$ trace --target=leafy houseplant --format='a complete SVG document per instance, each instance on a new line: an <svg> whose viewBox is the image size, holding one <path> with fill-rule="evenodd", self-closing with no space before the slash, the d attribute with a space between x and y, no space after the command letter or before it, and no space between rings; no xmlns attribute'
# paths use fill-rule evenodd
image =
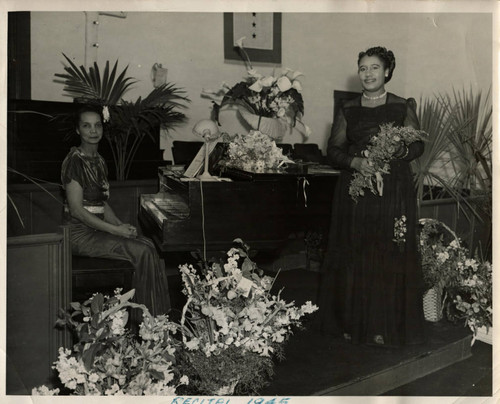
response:
<svg viewBox="0 0 500 404"><path fill-rule="evenodd" d="M122 295L118 288L112 298L98 293L83 303L73 302L69 311L65 311L58 323L67 326L73 330L77 341L71 350L60 347L58 358L53 367L57 372L62 386L51 389L45 385L33 389L33 395L56 395L60 394L86 395L175 395L177 387L190 383L186 376L178 373L175 364L176 343L172 335L176 332L177 326L169 321L166 315L152 317L146 307L132 302L134 289ZM141 309L143 313L143 322L141 323L138 338L126 328L129 308Z"/></svg>
<svg viewBox="0 0 500 404"><path fill-rule="evenodd" d="M491 234L485 244L480 247L490 256L491 250L492 189L492 111L490 90L485 95L480 91L471 90L454 91L450 94L438 95L434 98L421 100L417 113L422 129L430 135L423 154L412 162L419 205L421 207L424 200L430 201L448 199L454 202L467 221L471 228L470 234L473 234L476 223L481 223L486 235Z"/></svg>
<svg viewBox="0 0 500 404"><path fill-rule="evenodd" d="M470 202L469 196L479 196L488 198L491 194L492 181L491 170L492 135L492 119L491 96L489 91L484 99L480 91L476 93L472 89L467 92L465 90L461 92L453 91L453 97L448 94L438 96L434 99L421 100L418 111L418 116L422 129L430 135L422 156L412 162L416 174L415 183L419 202L425 199L437 199L445 197L450 197L470 208L475 216L479 213Z"/></svg>
<svg viewBox="0 0 500 404"><path fill-rule="evenodd" d="M116 176L118 180L124 180L128 177L133 160L142 141L147 137L156 142L154 134L160 127L168 131L186 120L186 115L178 110L184 108L189 100L185 95L185 90L168 83L155 88L144 98L140 97L134 102L123 100L123 95L136 81L131 77L126 76L127 67L117 74L117 60L111 70L108 60L102 75L96 62L89 70L83 66L77 67L67 56L63 54L69 65L64 67L65 73L56 73L55 76L64 80L54 80L65 85L64 91L76 97L75 101L99 105L103 107L103 113L107 126L105 136L110 146L116 168Z"/></svg>

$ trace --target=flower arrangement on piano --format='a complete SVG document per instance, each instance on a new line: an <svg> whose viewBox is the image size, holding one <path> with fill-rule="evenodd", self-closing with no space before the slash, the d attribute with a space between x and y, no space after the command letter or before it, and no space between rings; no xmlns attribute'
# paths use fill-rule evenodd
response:
<svg viewBox="0 0 500 404"><path fill-rule="evenodd" d="M181 329L184 348L182 352L187 366L182 368L182 372L188 375L199 394L256 394L266 382L267 377L273 373L273 356L282 357L282 344L290 335L294 326L300 326L302 317L317 310L317 306L307 302L300 307L296 307L293 302L288 303L280 298L280 293L274 295L270 293L275 279L265 275L248 256L249 247L240 240L235 240L237 246L227 251L227 259L207 265L203 265L201 274L191 265L184 265L180 267L184 287L183 292L187 297L182 316Z"/></svg>
<svg viewBox="0 0 500 404"><path fill-rule="evenodd" d="M395 159L395 155L401 147L407 151L410 144L416 141L423 141L427 140L428 136L426 132L409 127L396 127L391 123L380 125L379 133L375 136L373 136L363 153L363 155L375 169L375 174L366 176L358 172L353 173L353 177L349 187L349 193L352 199L356 201L365 194L365 188L375 195L382 195L383 191L383 179L382 175L390 173L390 162Z"/></svg>
<svg viewBox="0 0 500 404"><path fill-rule="evenodd" d="M231 87L224 83L222 88L216 91L203 89L202 96L209 98L213 101L215 120L218 121L219 113L224 106L237 106L242 117L256 130L260 130L275 139L281 140L286 130L300 124L300 132L304 137L308 137L312 131L302 121L304 110L303 98L301 94L302 86L299 80L303 73L287 68L278 73L274 72L269 76L265 76L259 73L253 67L243 45L244 37L237 41L237 47L246 65L247 75L244 80Z"/></svg>
<svg viewBox="0 0 500 404"><path fill-rule="evenodd" d="M74 330L76 341L72 350L61 348L54 367L58 372L60 386L43 386L33 389L32 395L72 394L77 395L242 395L255 394L266 385L273 373L273 358L283 359L283 345L295 327L301 327L304 316L318 309L309 301L299 307L285 301L271 292L275 279L265 275L248 256L249 247L238 239L227 253L227 258L219 262L203 263L198 270L187 264L179 266L184 286L183 291L187 297L180 320L173 321L166 315L152 316L145 306L131 302L135 290L122 294L118 289L111 298L98 293L83 303L74 302L58 323ZM137 336L127 327L128 311L132 308L143 310L143 319Z"/></svg>
<svg viewBox="0 0 500 404"><path fill-rule="evenodd" d="M269 170L278 170L287 163L293 163L293 160L284 155L282 151L270 137L259 131L252 130L247 134L237 134L229 139L226 156L225 165L251 172L263 173Z"/></svg>

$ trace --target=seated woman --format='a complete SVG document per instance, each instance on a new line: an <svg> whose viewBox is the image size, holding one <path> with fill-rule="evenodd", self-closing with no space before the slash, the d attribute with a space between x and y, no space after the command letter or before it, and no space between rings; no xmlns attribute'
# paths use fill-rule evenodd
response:
<svg viewBox="0 0 500 404"><path fill-rule="evenodd" d="M61 177L63 186L66 192L66 200L64 216L65 224L70 225L71 235L72 253L76 255L126 260L131 262L135 269L133 279L136 302L146 305L153 315L164 314L170 309L170 303L167 279L164 263L159 257L155 247L150 239L138 235L136 227L124 223L117 217L108 203L109 195L108 171L105 161L98 153L98 146L103 136L102 108L85 105L78 110L75 117L75 129L80 138L80 146L71 148L62 165Z"/></svg>

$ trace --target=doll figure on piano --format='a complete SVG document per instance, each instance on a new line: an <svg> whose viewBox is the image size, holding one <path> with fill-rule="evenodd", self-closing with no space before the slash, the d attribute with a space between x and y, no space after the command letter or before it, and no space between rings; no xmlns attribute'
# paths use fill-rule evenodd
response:
<svg viewBox="0 0 500 404"><path fill-rule="evenodd" d="M197 122L193 129L193 133L203 138L205 143L203 147L205 151L204 158L204 172L197 177L203 181L210 181L217 180L217 177L213 176L209 173L209 159L210 153L213 149L217 140L221 136L216 122L212 120L208 119L204 119Z"/></svg>

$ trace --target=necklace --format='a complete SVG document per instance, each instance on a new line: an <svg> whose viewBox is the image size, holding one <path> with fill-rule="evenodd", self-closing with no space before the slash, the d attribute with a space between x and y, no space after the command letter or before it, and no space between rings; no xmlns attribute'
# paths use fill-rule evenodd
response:
<svg viewBox="0 0 500 404"><path fill-rule="evenodd" d="M367 96L363 91L363 97L364 97L370 100L377 100L383 98L387 93L387 91L383 91L385 92L377 96L372 96L374 97Z"/></svg>

